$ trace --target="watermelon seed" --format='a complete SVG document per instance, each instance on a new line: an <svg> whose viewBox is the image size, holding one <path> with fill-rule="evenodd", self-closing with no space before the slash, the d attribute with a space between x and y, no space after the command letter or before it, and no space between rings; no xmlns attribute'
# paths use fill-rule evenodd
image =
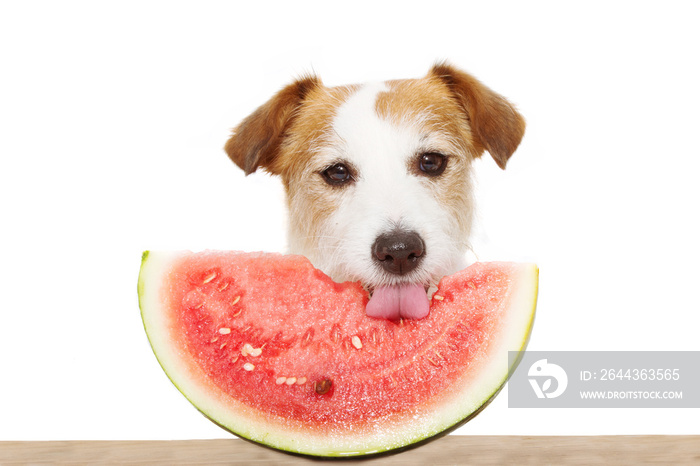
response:
<svg viewBox="0 0 700 466"><path fill-rule="evenodd" d="M229 282L227 281L225 282L224 282L216 289L220 292L223 291L229 286Z"/></svg>
<svg viewBox="0 0 700 466"><path fill-rule="evenodd" d="M302 385L306 383L307 379L306 377L300 377L302 378L298 378L296 382L298 386L299 385Z"/></svg>
<svg viewBox="0 0 700 466"><path fill-rule="evenodd" d="M250 363L246 363L243 365L243 369L247 371L251 371L255 369L255 365L254 365Z"/></svg>
<svg viewBox="0 0 700 466"><path fill-rule="evenodd" d="M301 345L303 347L305 347L309 345L313 339L314 335L315 332L313 328L309 328L304 334L302 338Z"/></svg>
<svg viewBox="0 0 700 466"><path fill-rule="evenodd" d="M359 337L359 336L356 335L352 337L351 341L353 346L357 349L361 349L363 345Z"/></svg>
<svg viewBox="0 0 700 466"><path fill-rule="evenodd" d="M241 350L241 354L244 356L252 356L256 357L261 355L262 351L262 348L253 348L251 344L247 343L246 343Z"/></svg>
<svg viewBox="0 0 700 466"><path fill-rule="evenodd" d="M227 344L226 342L222 343L220 346L220 350L224 348Z"/></svg>
<svg viewBox="0 0 700 466"><path fill-rule="evenodd" d="M242 296L236 296L233 300L231 304L232 306L236 304L240 301L241 297Z"/></svg>
<svg viewBox="0 0 700 466"><path fill-rule="evenodd" d="M332 381L329 379L323 379L323 380L316 382L314 382L314 389L317 394L322 395L323 395L329 392L332 386Z"/></svg>
<svg viewBox="0 0 700 466"><path fill-rule="evenodd" d="M206 284L210 282L216 278L217 277L217 273L215 272L213 272L205 278L202 283L202 284Z"/></svg>
<svg viewBox="0 0 700 466"><path fill-rule="evenodd" d="M201 303L194 307L194 309L199 309L203 307L204 303L203 301L202 303Z"/></svg>
<svg viewBox="0 0 700 466"><path fill-rule="evenodd" d="M214 342L218 341L219 337L217 336L213 337L210 341L210 343L216 343Z"/></svg>
<svg viewBox="0 0 700 466"><path fill-rule="evenodd" d="M235 355L235 356L231 358L231 361L234 363L238 361L239 357L239 355Z"/></svg>
<svg viewBox="0 0 700 466"><path fill-rule="evenodd" d="M288 378L287 378L285 383L290 386L296 383L297 381L296 377L290 377Z"/></svg>
<svg viewBox="0 0 700 466"><path fill-rule="evenodd" d="M444 300L444 297L439 295L433 295L433 299L436 300L440 301Z"/></svg>
<svg viewBox="0 0 700 466"><path fill-rule="evenodd" d="M469 288L474 289L476 289L477 288L475 284L471 281L470 280L467 284Z"/></svg>
<svg viewBox="0 0 700 466"><path fill-rule="evenodd" d="M335 323L332 327L330 334L331 342L336 343L340 340L341 336L341 332L339 324Z"/></svg>
<svg viewBox="0 0 700 466"><path fill-rule="evenodd" d="M285 383L287 379L286 377L278 377L275 382L277 385L281 385Z"/></svg>
<svg viewBox="0 0 700 466"><path fill-rule="evenodd" d="M220 328L219 331L220 334L224 335L226 334L230 334L231 330L230 328Z"/></svg>
<svg viewBox="0 0 700 466"><path fill-rule="evenodd" d="M379 341L379 337L378 332L376 328L372 328L370 331L370 339L372 343L376 346L377 345Z"/></svg>

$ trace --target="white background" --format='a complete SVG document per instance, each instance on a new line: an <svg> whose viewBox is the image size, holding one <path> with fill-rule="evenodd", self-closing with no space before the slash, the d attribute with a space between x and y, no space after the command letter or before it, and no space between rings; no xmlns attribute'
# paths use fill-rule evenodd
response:
<svg viewBox="0 0 700 466"><path fill-rule="evenodd" d="M699 9L694 2L451 2L395 2L10 2L0 2L0 236L0 440L229 438L229 434L203 418L168 381L153 356L140 321L136 290L141 251L147 249L200 249L285 250L282 191L277 180L259 173L245 179L222 151L229 129L294 77L313 70L329 85L424 75L435 60L449 59L513 101L529 121L526 137L504 172L487 155L476 163L479 220L473 243L480 259L533 260L541 267L540 301L530 348L538 350L700 350L698 213L700 161L698 130L700 123ZM699 434L698 410L543 410L509 409L504 395L458 432L465 434Z"/></svg>

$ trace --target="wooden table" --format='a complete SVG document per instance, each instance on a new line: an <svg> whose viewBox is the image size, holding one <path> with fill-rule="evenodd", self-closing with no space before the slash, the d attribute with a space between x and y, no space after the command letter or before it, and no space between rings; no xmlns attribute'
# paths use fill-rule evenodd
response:
<svg viewBox="0 0 700 466"><path fill-rule="evenodd" d="M169 465L266 464L296 465L301 464L344 464L353 463L399 465L457 465L461 464L494 465L560 465L661 464L667 465L688 464L700 465L700 436L539 436L535 437L515 436L465 436L454 435L441 438L417 448L393 455L361 460L323 461L288 455L237 439L173 441L59 441L37 442L0 442L0 465L29 464L165 464Z"/></svg>

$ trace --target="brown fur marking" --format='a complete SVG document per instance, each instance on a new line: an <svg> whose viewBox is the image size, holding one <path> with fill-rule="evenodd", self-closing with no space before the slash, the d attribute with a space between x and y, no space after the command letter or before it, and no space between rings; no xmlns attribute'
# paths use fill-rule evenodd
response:
<svg viewBox="0 0 700 466"><path fill-rule="evenodd" d="M276 157L285 133L289 125L294 118L296 110L311 91L322 85L320 80L314 76L310 76L298 80L284 88L240 123L234 130L232 135L225 145L225 151L234 162L248 174L253 173L259 167L265 168L272 172L276 173L271 167Z"/></svg>
<svg viewBox="0 0 700 466"><path fill-rule="evenodd" d="M500 168L505 169L507 161L515 151L523 137L525 129L525 120L505 98L489 89L472 76L444 63L439 63L432 68L430 75L444 83L448 87L464 110L469 118L472 129L478 141L492 156Z"/></svg>

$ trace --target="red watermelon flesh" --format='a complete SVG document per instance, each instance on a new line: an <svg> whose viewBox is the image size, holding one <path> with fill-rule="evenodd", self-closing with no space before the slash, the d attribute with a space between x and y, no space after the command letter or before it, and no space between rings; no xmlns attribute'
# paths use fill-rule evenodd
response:
<svg viewBox="0 0 700 466"><path fill-rule="evenodd" d="M537 269L534 265L507 263L479 263L441 281L430 302L430 313L425 319L393 321L368 317L365 312L369 297L359 283L335 283L301 256L211 251L200 253L145 253L139 283L139 297L145 327L155 353L169 378L198 409L217 423L241 436L277 448L310 455L332 456L369 454L404 447L440 433L470 417L502 387L509 372L507 351L524 349L532 324L537 291Z"/></svg>

